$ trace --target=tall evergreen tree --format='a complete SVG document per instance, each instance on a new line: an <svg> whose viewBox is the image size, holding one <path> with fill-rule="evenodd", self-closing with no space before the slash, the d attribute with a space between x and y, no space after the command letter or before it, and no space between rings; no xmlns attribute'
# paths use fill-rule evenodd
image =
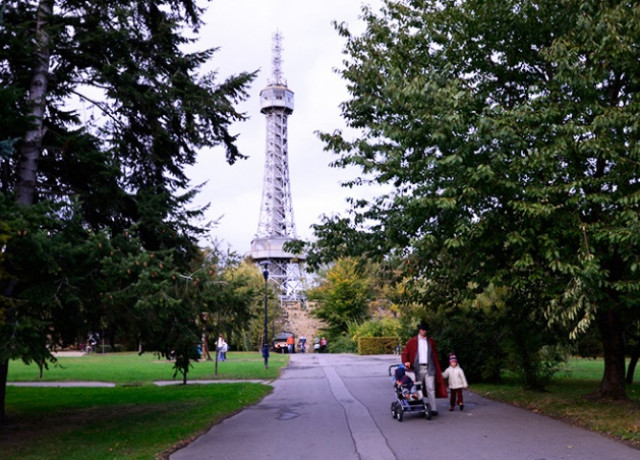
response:
<svg viewBox="0 0 640 460"><path fill-rule="evenodd" d="M189 272L189 264L196 253L196 237L201 230L192 223L203 209L186 210L198 188L191 188L183 168L194 163L201 147L224 145L229 164L243 157L235 146L236 136L229 131L231 123L245 119L236 109L255 73L242 73L219 82L215 73L201 74L199 69L213 58L215 49L186 53L201 25L202 9L192 0L99 0L9 0L4 2L0 34L0 116L0 139L3 143L0 171L1 206L10 222L3 254L2 314L0 345L0 416L4 415L4 392L9 358L41 359L44 341L39 341L38 352L17 346L16 324L33 326L28 334L41 338L70 314L67 308L72 304L80 323L102 321L107 315L99 293L109 292L110 286L85 282L93 273L96 280L102 257L112 257L116 252L107 250L112 240L130 233L144 254L166 254L176 272ZM38 268L52 275L39 279L29 271ZM70 289L61 291L51 287L61 285L61 278ZM39 249L25 258L21 252L28 248ZM38 254L56 263L47 268ZM39 291L54 295L42 297L31 295Z"/></svg>

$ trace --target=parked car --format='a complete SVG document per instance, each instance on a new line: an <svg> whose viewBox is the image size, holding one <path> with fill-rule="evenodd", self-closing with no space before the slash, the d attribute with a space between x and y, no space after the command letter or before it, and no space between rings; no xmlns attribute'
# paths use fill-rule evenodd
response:
<svg viewBox="0 0 640 460"><path fill-rule="evenodd" d="M272 351L280 353L288 353L287 339L292 336L294 337L294 353L295 351L295 338L294 334L290 332L285 331L276 335L272 343Z"/></svg>

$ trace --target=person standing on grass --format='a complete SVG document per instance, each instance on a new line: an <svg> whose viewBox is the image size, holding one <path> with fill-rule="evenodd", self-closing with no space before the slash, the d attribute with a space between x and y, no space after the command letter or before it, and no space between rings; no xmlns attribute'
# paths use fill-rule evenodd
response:
<svg viewBox="0 0 640 460"><path fill-rule="evenodd" d="M222 357L222 361L226 361L227 359L227 353L229 349L228 343L223 339L223 343L221 351Z"/></svg>
<svg viewBox="0 0 640 460"><path fill-rule="evenodd" d="M449 411L453 411L457 403L461 411L464 409L463 393L462 390L468 388L468 384L464 373L462 369L458 364L457 357L452 353L449 358L450 365L442 374L443 378L447 379L450 392L450 407Z"/></svg>
<svg viewBox="0 0 640 460"><path fill-rule="evenodd" d="M223 347L227 344L226 343L222 335L220 334L218 339L217 342L217 347L218 361L224 361L225 359L223 351Z"/></svg>
<svg viewBox="0 0 640 460"><path fill-rule="evenodd" d="M423 321L418 326L418 335L409 339L402 352L401 360L406 368L415 373L416 381L422 382L423 390L427 397L430 408L431 415L438 415L436 402L436 398L445 398L448 396L446 386L443 379L435 341L431 338L427 336L428 325Z"/></svg>

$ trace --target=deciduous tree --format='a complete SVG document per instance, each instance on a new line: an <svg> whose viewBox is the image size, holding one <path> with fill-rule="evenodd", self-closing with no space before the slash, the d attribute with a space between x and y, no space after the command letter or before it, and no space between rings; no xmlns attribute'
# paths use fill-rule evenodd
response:
<svg viewBox="0 0 640 460"><path fill-rule="evenodd" d="M328 325L327 332L334 338L347 331L350 322L360 322L370 317L369 309L372 298L372 282L368 268L364 262L354 258L344 258L336 261L327 271L324 279L318 287L312 289L307 293L309 300L317 302L317 307L310 311L312 315L324 321Z"/></svg>
<svg viewBox="0 0 640 460"><path fill-rule="evenodd" d="M341 105L344 119L360 133L354 140L338 132L321 136L338 156L334 166L359 166L364 173L349 185L369 180L394 186L393 191L368 202L354 202L352 219L327 219L317 229L320 247L329 239L354 243L348 250L374 254L404 253L415 276L429 280L438 305L454 305L460 296L470 298L491 285L507 288L508 300L516 310L525 297L529 308L570 326L577 334L592 322L599 324L606 366L597 395L624 399L624 325L638 316L639 192L638 103L640 75L638 41L640 6L634 1L533 1L529 0L436 2L426 0L386 1L379 14L366 7L362 14L367 29L359 36L352 35L344 24L336 26L346 41L343 74L351 97ZM332 248L342 248L333 240Z"/></svg>

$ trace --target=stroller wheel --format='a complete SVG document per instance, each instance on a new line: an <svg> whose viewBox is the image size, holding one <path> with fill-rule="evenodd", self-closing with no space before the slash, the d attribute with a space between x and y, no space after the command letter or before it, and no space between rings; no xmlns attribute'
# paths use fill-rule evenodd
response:
<svg viewBox="0 0 640 460"><path fill-rule="evenodd" d="M403 410L401 406L397 412L397 418L399 422L402 422L403 418Z"/></svg>
<svg viewBox="0 0 640 460"><path fill-rule="evenodd" d="M396 408L396 403L394 402L392 403L391 404L391 413L393 418L396 418L396 411L395 406Z"/></svg>
<svg viewBox="0 0 640 460"><path fill-rule="evenodd" d="M426 403L424 409L425 410L424 414L427 420L431 420L432 417L431 412L431 408L429 403Z"/></svg>

